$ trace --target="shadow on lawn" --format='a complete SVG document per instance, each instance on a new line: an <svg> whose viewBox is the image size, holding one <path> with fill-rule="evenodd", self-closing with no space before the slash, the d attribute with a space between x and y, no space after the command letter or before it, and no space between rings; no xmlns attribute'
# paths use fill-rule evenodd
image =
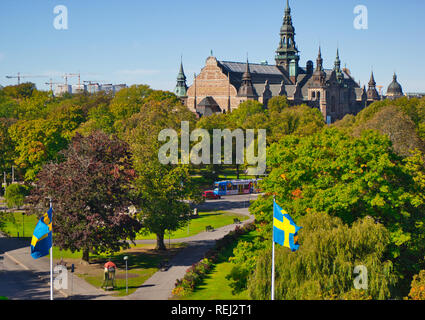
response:
<svg viewBox="0 0 425 320"><path fill-rule="evenodd" d="M173 248L166 251L159 251L154 249L144 252L131 251L118 253L118 254L107 255L91 256L91 263L96 264L102 264L108 261L112 261L116 264L118 269L125 269L126 265L125 264L124 257L127 256L128 270L135 269L141 269L158 268L160 262L165 260L169 260L182 248Z"/></svg>

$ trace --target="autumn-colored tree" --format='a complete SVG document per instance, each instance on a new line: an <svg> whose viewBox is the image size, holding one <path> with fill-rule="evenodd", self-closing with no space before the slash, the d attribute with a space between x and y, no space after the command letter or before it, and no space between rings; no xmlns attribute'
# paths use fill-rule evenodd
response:
<svg viewBox="0 0 425 320"><path fill-rule="evenodd" d="M411 284L411 288L407 299L416 300L425 300L425 270L420 270L419 274L415 275L413 279Z"/></svg>
<svg viewBox="0 0 425 320"><path fill-rule="evenodd" d="M419 149L425 152L425 144L418 135L415 124L408 115L399 108L395 106L387 106L378 111L373 117L365 122L361 123L353 129L354 136L360 136L364 130L377 130L382 134L387 135L390 139L395 152L405 157L410 156L412 151L415 149Z"/></svg>
<svg viewBox="0 0 425 320"><path fill-rule="evenodd" d="M140 226L138 222L129 212L128 207L133 204L131 200L131 192L135 173L132 167L131 156L126 143L103 133L98 132L86 137L76 134L67 150L62 153L65 160L59 163L52 163L45 165L37 177L37 182L29 197L30 211L41 213L46 210L46 198L51 198L53 202L53 236L54 244L62 249L68 249L73 252L83 250L83 260L89 261L89 253L114 252L129 247L127 239L134 240Z"/></svg>
<svg viewBox="0 0 425 320"><path fill-rule="evenodd" d="M58 159L58 153L66 148L76 129L85 119L81 107L66 104L57 108L54 112L50 113L47 119L21 120L12 125L8 130L10 138L15 146L15 151L17 155L15 159L15 164L20 168L25 171L25 179L32 182L44 164L50 161Z"/></svg>

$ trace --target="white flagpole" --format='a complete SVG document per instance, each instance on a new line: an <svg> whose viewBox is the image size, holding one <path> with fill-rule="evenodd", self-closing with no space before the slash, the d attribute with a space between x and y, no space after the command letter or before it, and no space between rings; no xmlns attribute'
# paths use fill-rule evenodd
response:
<svg viewBox="0 0 425 320"><path fill-rule="evenodd" d="M53 295L53 250L52 252L53 248L53 211L52 214L52 221L51 219L52 227L52 246L50 249L50 300L54 300ZM50 199L50 208L52 208L52 203Z"/></svg>
<svg viewBox="0 0 425 320"><path fill-rule="evenodd" d="M271 300L274 300L275 288L275 251L274 232L274 211L275 195L273 198L273 216L272 231L273 229L272 236L272 270L271 289Z"/></svg>

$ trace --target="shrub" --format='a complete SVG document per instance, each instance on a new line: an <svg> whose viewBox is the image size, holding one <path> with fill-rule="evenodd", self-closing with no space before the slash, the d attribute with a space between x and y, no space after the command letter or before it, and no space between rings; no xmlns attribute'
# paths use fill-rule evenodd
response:
<svg viewBox="0 0 425 320"><path fill-rule="evenodd" d="M411 284L411 289L408 297L413 300L425 300L425 270L423 270L417 275L415 275Z"/></svg>
<svg viewBox="0 0 425 320"><path fill-rule="evenodd" d="M219 259L223 250L230 244L234 242L240 236L256 228L253 223L242 227L237 226L235 230L230 232L224 237L216 241L215 247L210 250L205 254L204 259L192 265L187 271L183 279L176 280L175 287L172 292L173 295L178 296L184 296L194 291L194 290L202 281L211 270L213 263L216 263Z"/></svg>
<svg viewBox="0 0 425 320"><path fill-rule="evenodd" d="M5 193L5 198L8 208L19 208L23 205L25 201L25 197L29 194L29 188L23 185L17 184L11 184L6 188Z"/></svg>

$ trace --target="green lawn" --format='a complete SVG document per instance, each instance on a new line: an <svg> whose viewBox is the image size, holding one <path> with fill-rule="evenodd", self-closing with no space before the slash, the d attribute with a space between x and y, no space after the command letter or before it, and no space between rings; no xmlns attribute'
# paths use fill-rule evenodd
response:
<svg viewBox="0 0 425 320"><path fill-rule="evenodd" d="M168 260L180 250L185 247L185 244L172 244L171 249L164 252L153 250L154 245L150 244L139 244L131 246L129 250L123 250L117 253L109 254L90 255L90 264L80 264L82 255L81 251L73 253L65 250L61 251L55 247L53 252L54 258L54 263L58 262L61 258L66 262L68 267L75 263L75 275L83 279L99 289L103 283L103 265L108 261L114 262L117 266L114 292L113 293L114 296L126 296L125 265L124 256L128 256L128 294L132 294L148 279L159 270L159 265L161 261Z"/></svg>
<svg viewBox="0 0 425 320"><path fill-rule="evenodd" d="M8 217L4 227L0 230L12 237L17 237L19 232L19 237L32 237L33 232L38 221L35 215L23 215L20 213L15 212L13 213L6 213L6 214ZM0 214L5 214L5 213L1 212Z"/></svg>
<svg viewBox="0 0 425 320"><path fill-rule="evenodd" d="M209 225L216 229L228 225L233 224L235 218L239 219L240 221L244 221L248 219L248 217L244 215L222 212L200 212L198 217L194 217L190 222L189 226L186 226L181 229L171 233L171 239L177 239L181 238L188 237L198 234L205 231L205 227ZM156 235L152 234L139 234L136 239L139 240L156 239ZM170 238L169 237L168 233L165 234L165 240Z"/></svg>
<svg viewBox="0 0 425 320"><path fill-rule="evenodd" d="M176 231L171 234L171 239L175 239L193 236L205 231L206 226L210 225L216 229L228 225L233 224L234 219L237 218L241 221L245 221L249 218L244 215L233 214L224 212L200 212L198 217L194 217L190 222L189 226L184 227L181 229ZM20 213L9 213L10 219L1 230L12 237L17 237L18 233L21 238L23 236L22 229L24 221L24 237L32 237L34 229L38 221L35 215L28 216L24 216ZM144 234L139 234L136 240L156 239L155 234L142 235ZM64 257L74 258L70 252L69 252L63 252ZM54 254L56 257L60 250L54 248ZM164 238L169 239L168 232ZM80 257L82 253L75 253Z"/></svg>
<svg viewBox="0 0 425 320"><path fill-rule="evenodd" d="M97 263L102 265L107 261L112 261L117 265L117 269L114 293L115 296L126 296L126 291L125 268L124 256L128 256L128 274L130 275L128 278L128 294L131 294L137 290L148 279L160 269L158 267L160 262L166 259L170 259L176 252L185 246L184 244L173 244L170 251L162 252L154 250L142 250L147 248L151 249L152 245L137 245L128 250L111 255L99 255L91 257L91 263ZM79 275L94 286L100 288L103 282L103 268L96 274L87 274ZM137 249L143 249L138 252Z"/></svg>
<svg viewBox="0 0 425 320"><path fill-rule="evenodd" d="M239 240L228 247L222 252L222 256L218 263L214 267L212 272L204 279L202 284L198 287L195 290L191 295L181 298L183 300L247 300L249 299L247 291L234 295L230 286L230 281L225 278L230 272L234 265L235 264L229 262L229 258L233 255L233 250L239 241L252 241L257 235L257 231L252 231L239 238Z"/></svg>

